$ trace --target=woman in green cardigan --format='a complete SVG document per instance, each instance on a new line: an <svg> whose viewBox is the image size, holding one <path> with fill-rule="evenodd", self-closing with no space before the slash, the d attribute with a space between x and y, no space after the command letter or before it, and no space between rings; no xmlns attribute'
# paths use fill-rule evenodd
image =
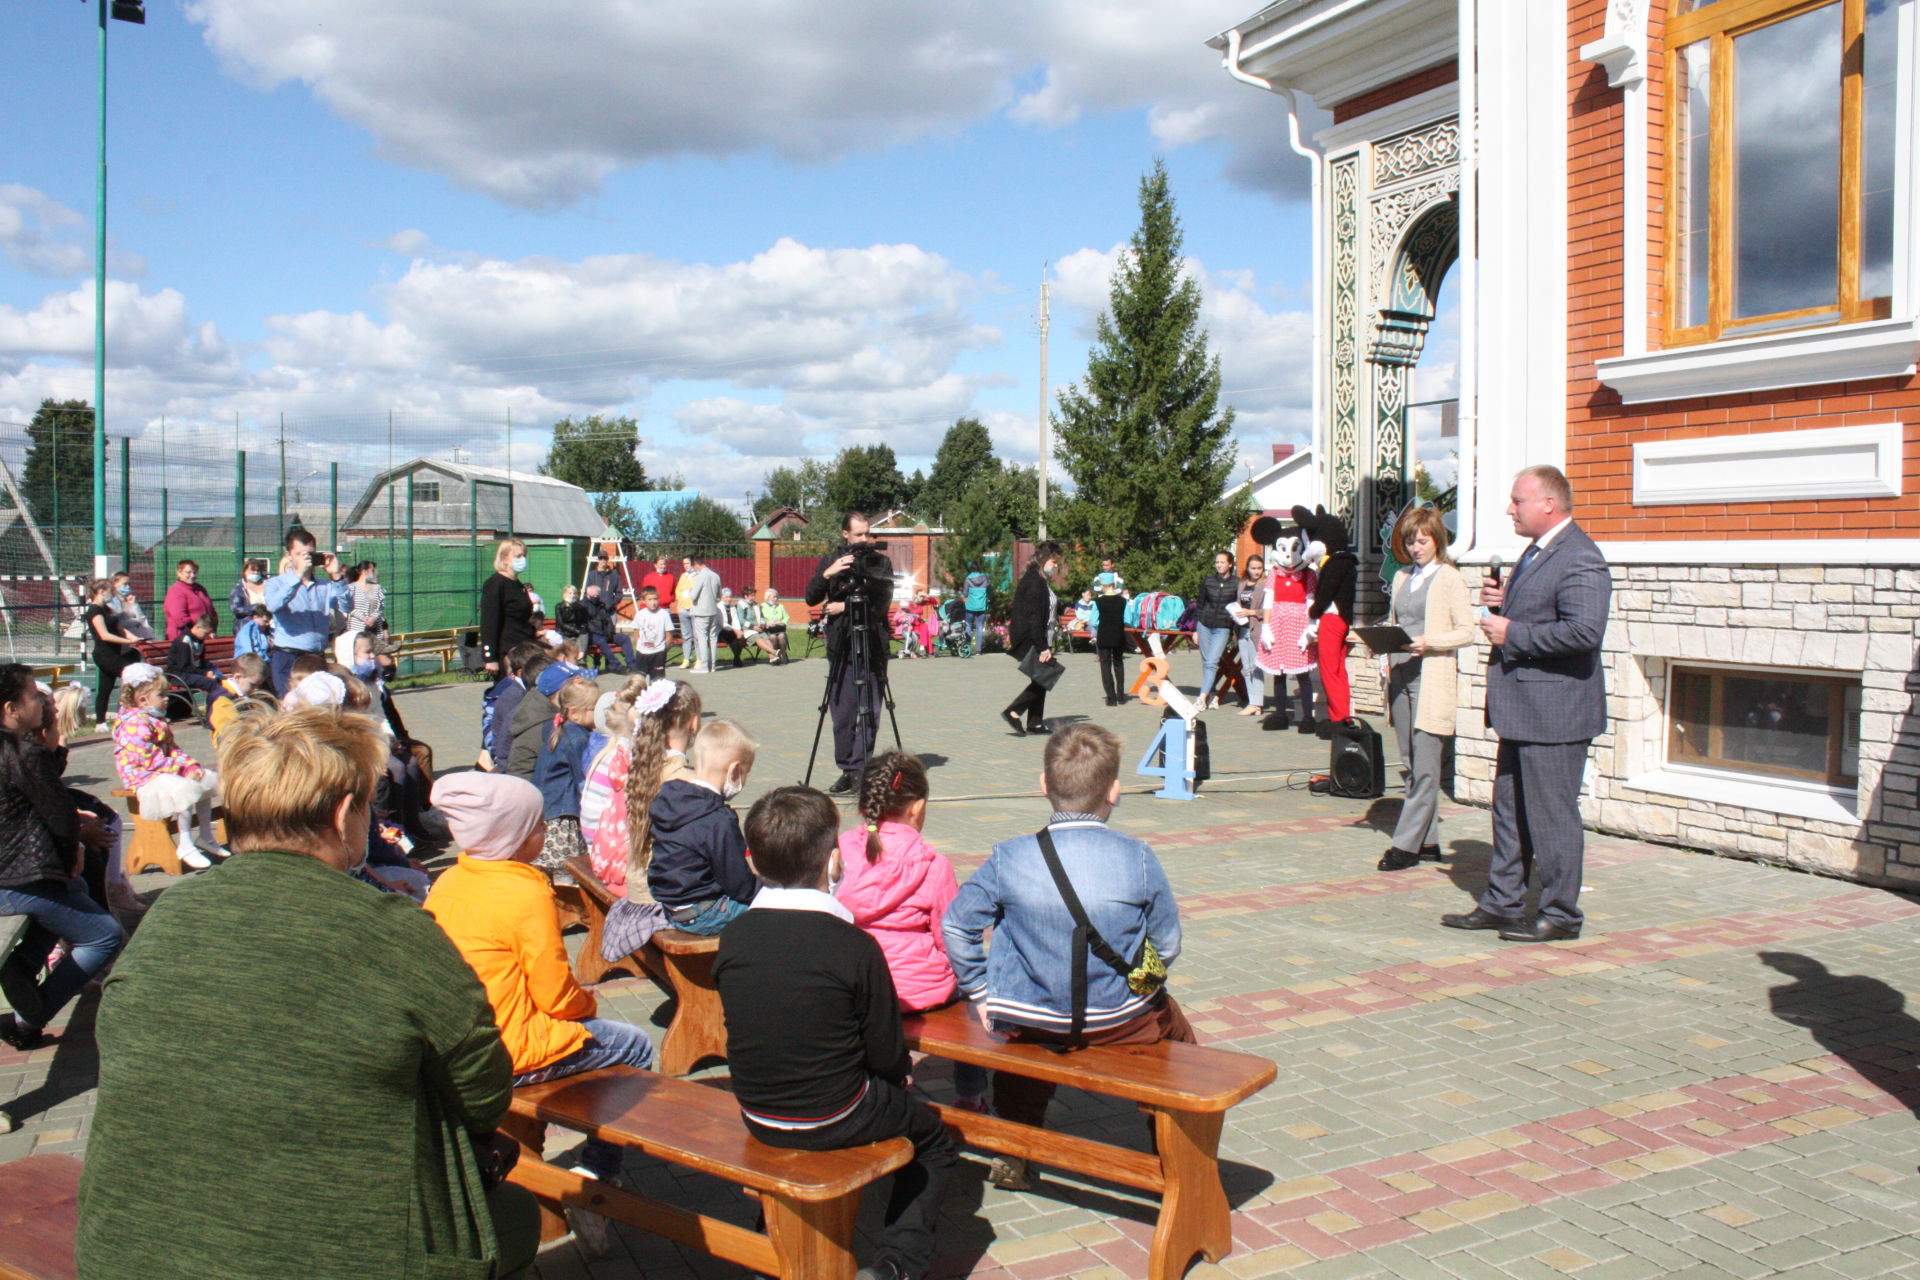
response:
<svg viewBox="0 0 1920 1280"><path fill-rule="evenodd" d="M486 1188L474 1142L492 1133L510 1103L510 1065L482 985L434 920L403 895L383 894L347 875L365 856L371 797L388 750L372 721L330 707L236 720L219 749L232 859L216 872L177 884L160 897L105 984L97 1022L100 1088L81 1184L77 1260L82 1280L400 1280L502 1280L525 1273L537 1245L537 1212L530 1196L509 1184Z"/></svg>

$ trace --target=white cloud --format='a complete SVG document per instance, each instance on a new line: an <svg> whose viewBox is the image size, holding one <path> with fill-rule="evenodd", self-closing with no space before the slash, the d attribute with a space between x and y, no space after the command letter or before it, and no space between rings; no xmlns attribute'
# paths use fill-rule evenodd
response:
<svg viewBox="0 0 1920 1280"><path fill-rule="evenodd" d="M738 0L722 13L668 0L560 0L533 6L514 0L307 0L299 5L263 5L244 0L191 0L186 9L232 74L265 88L300 82L336 114L373 134L387 155L517 206L555 208L589 196L613 170L661 157L766 154L810 163L963 129L1000 111L1034 127L1060 127L1088 110L1146 108L1158 142L1169 147L1218 141L1236 149L1230 171L1250 184L1302 195L1306 170L1283 147L1284 117L1274 100L1228 78L1203 40L1246 15L1247 0L1169 6L1162 0L1033 0L1021 5L926 2L883 6L860 0Z"/></svg>
<svg viewBox="0 0 1920 1280"><path fill-rule="evenodd" d="M32 274L56 277L92 276L93 246L86 218L37 189L18 184L0 183L0 249L14 267ZM146 267L143 258L122 253L109 242L109 272L130 276L144 275Z"/></svg>

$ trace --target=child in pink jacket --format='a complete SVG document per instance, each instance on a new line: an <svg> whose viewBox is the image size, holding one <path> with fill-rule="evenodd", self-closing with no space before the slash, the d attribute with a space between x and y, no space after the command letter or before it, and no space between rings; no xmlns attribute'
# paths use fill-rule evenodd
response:
<svg viewBox="0 0 1920 1280"><path fill-rule="evenodd" d="M943 916L959 888L953 866L921 836L930 789L925 768L916 757L896 750L873 755L862 773L858 809L864 823L841 834L838 842L844 873L835 897L852 912L855 923L875 938L886 958L902 1012L918 1012L948 1004L958 996L957 983L946 955L942 933ZM987 1075L984 1068L957 1062L953 1071L958 1106L983 1112Z"/></svg>

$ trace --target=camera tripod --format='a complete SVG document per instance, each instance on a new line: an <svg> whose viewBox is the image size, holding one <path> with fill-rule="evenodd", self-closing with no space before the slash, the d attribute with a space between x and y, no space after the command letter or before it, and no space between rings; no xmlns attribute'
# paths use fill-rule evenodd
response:
<svg viewBox="0 0 1920 1280"><path fill-rule="evenodd" d="M874 711L868 688L869 681L876 682L894 734L896 749L902 749L894 699L884 663L876 665L872 660L873 636L868 626L870 607L867 589L863 586L853 589L844 599L846 610L847 642L836 656L830 653L829 668L803 785L810 786L823 731L839 681L850 665L855 674L857 702L853 730L859 743L870 743L878 734L878 726L873 723Z"/></svg>

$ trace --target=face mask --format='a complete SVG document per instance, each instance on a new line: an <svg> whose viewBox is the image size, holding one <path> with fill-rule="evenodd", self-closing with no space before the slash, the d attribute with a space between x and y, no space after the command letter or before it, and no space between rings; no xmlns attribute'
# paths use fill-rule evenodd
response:
<svg viewBox="0 0 1920 1280"><path fill-rule="evenodd" d="M830 865L827 886L828 895L836 895L843 879L844 866L836 853Z"/></svg>
<svg viewBox="0 0 1920 1280"><path fill-rule="evenodd" d="M744 780L732 777L731 777L722 784L721 793L724 799L731 800L740 794L744 789Z"/></svg>
<svg viewBox="0 0 1920 1280"><path fill-rule="evenodd" d="M130 596L134 593L130 584L120 584L117 588L118 593L122 596Z"/></svg>
<svg viewBox="0 0 1920 1280"><path fill-rule="evenodd" d="M370 658L362 662L355 663L351 669L354 675L363 680L371 679L377 673L378 663L376 659Z"/></svg>
<svg viewBox="0 0 1920 1280"><path fill-rule="evenodd" d="M529 562L525 556L514 557L511 563L512 570L516 573L524 572Z"/></svg>
<svg viewBox="0 0 1920 1280"><path fill-rule="evenodd" d="M246 580L250 583L257 584L263 581L263 575L255 571L249 571L246 575Z"/></svg>

